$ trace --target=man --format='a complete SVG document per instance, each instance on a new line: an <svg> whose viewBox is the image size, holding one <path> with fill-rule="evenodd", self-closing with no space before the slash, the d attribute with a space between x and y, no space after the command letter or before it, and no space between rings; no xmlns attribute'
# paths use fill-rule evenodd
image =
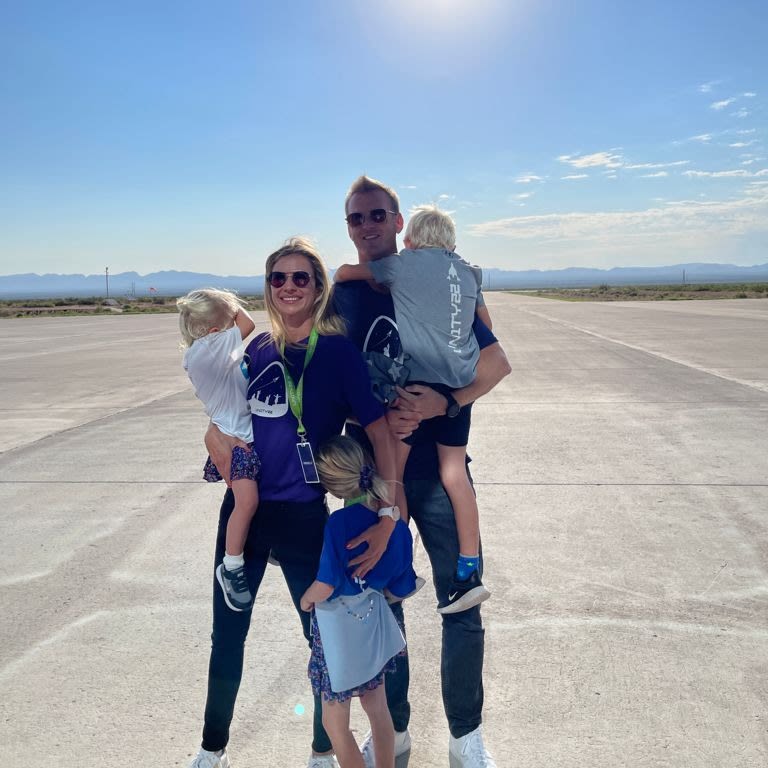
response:
<svg viewBox="0 0 768 768"><path fill-rule="evenodd" d="M481 729L483 698L482 671L485 637L478 605L466 611L443 616L441 672L443 702L450 730L449 747L451 766L458 768L495 768L495 763L485 747ZM458 552L458 540L453 510L440 481L435 443L422 429L409 457L404 480L409 509L431 562L438 602L444 601L452 584ZM389 411L390 428L399 438L410 434L421 420L452 412L457 407L471 403L494 387L510 370L505 354L495 338L483 324L476 322L474 328L481 350L475 381L447 397L427 387L417 385L398 390L397 408ZM348 334L366 355L374 355L380 365L382 355L392 361L391 372L396 377L403 358L391 297L384 291L361 281L335 285L334 306L346 321ZM348 231L361 263L379 259L397 252L397 237L404 225L396 192L380 182L362 175L350 186L345 207ZM409 671L406 658L395 673L387 676L387 696L396 732L396 768L407 767L410 751L408 688ZM383 546L374 533L368 540L372 557L377 557ZM367 768L374 766L370 739L362 746ZM401 604L395 613L402 622Z"/></svg>

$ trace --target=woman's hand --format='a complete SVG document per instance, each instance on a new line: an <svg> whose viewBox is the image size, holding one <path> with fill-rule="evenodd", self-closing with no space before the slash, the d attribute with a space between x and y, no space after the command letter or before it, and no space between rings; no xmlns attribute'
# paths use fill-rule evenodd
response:
<svg viewBox="0 0 768 768"><path fill-rule="evenodd" d="M348 562L350 566L358 566L352 575L363 580L367 574L378 562L386 550L389 539L395 527L395 521L388 517L381 517L379 522L370 527L364 532L347 543L347 549L354 549L362 543L368 543L368 549Z"/></svg>
<svg viewBox="0 0 768 768"><path fill-rule="evenodd" d="M249 446L243 441L239 439L225 434L220 431L216 425L211 422L205 434L204 442L210 456L217 469L228 487L231 487L231 469L232 451L235 446L239 446L247 450L250 450Z"/></svg>

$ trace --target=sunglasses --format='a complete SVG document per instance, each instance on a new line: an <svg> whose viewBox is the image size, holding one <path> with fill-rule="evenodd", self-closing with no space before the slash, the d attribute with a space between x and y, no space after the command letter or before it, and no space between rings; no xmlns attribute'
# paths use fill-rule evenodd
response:
<svg viewBox="0 0 768 768"><path fill-rule="evenodd" d="M273 271L266 277L268 284L274 288L279 288L283 286L290 277L294 285L299 288L304 288L309 284L311 277L309 273L305 271L284 272L278 271Z"/></svg>
<svg viewBox="0 0 768 768"><path fill-rule="evenodd" d="M368 217L373 222L379 224L383 223L386 219L388 213L393 215L397 215L396 211L387 210L382 208L370 210ZM362 225L366 220L366 215L359 212L347 214L345 219L349 226L356 228Z"/></svg>

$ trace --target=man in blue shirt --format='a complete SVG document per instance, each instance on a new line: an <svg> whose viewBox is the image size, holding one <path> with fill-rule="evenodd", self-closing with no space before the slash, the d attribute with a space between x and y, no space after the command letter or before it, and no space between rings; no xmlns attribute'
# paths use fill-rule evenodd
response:
<svg viewBox="0 0 768 768"><path fill-rule="evenodd" d="M443 616L441 671L443 702L450 730L449 751L451 768L496 768L484 744L481 728L483 697L482 671L484 651L484 636L479 605L466 611ZM404 478L409 510L431 562L438 601L443 603L452 584L459 550L454 513L440 481L435 441L421 431L411 451ZM415 385L399 391L397 407L389 412L390 428L399 437L409 436L423 419L452 414L492 389L510 370L506 356L490 330L477 320L473 328L481 350L475 381L444 396L427 386ZM361 281L336 284L333 297L336 310L345 318L348 335L365 355L390 358L393 376L404 361L391 297L386 290ZM353 183L347 195L345 211L349 234L361 263L376 260L397 252L397 235L402 231L404 223L395 191L380 182L362 175ZM410 752L408 686L409 674L407 658L400 662L396 673L387 676L387 697L396 733L396 768L406 768ZM387 528L376 526L358 540L367 540L370 549L357 559L363 569L369 568L365 555L377 560L386 545ZM367 768L374 766L370 739L362 746ZM397 618L402 621L402 603L395 607ZM346 430L358 439L359 433L350 424Z"/></svg>

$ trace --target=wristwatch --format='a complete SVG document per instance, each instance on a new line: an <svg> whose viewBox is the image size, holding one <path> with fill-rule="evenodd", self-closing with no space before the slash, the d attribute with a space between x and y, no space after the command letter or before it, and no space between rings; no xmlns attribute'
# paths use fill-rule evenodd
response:
<svg viewBox="0 0 768 768"><path fill-rule="evenodd" d="M453 418L457 417L461 409L460 404L456 400L451 393L444 393L447 403L445 414L448 418Z"/></svg>
<svg viewBox="0 0 768 768"><path fill-rule="evenodd" d="M378 514L379 518L384 517L388 517L397 522L400 518L400 511L398 506L391 506L389 507L383 507L379 509Z"/></svg>

